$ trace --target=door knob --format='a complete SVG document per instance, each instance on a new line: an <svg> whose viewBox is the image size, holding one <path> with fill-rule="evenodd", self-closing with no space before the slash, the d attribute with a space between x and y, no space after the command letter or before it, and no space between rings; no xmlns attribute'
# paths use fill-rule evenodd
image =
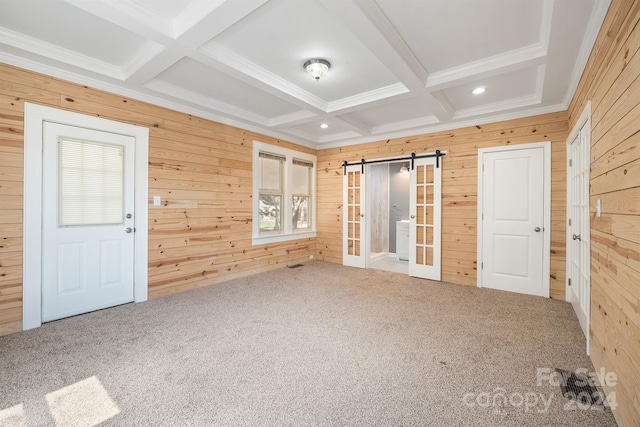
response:
<svg viewBox="0 0 640 427"><path fill-rule="evenodd" d="M415 215L410 215L410 218L413 219L415 218Z"/></svg>
<svg viewBox="0 0 640 427"><path fill-rule="evenodd" d="M572 236L573 240L580 240L581 242L581 237L578 233L578 235L574 234Z"/></svg>
<svg viewBox="0 0 640 427"><path fill-rule="evenodd" d="M362 213L361 212L360 217L364 218L364 213Z"/></svg>
<svg viewBox="0 0 640 427"><path fill-rule="evenodd" d="M539 227L535 227L534 230L536 232L540 232L541 230L541 228Z"/></svg>
<svg viewBox="0 0 640 427"><path fill-rule="evenodd" d="M130 233L134 230L130 227L127 227L125 230L126 233Z"/></svg>
<svg viewBox="0 0 640 427"><path fill-rule="evenodd" d="M132 218L132 214L131 213L127 213L126 216L127 219L131 219Z"/></svg>

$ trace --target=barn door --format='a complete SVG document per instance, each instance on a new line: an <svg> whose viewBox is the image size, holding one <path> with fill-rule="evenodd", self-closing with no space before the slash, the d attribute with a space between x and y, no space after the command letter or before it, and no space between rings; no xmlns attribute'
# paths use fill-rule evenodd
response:
<svg viewBox="0 0 640 427"><path fill-rule="evenodd" d="M437 162L441 165L442 159L431 157L414 160L414 166L410 176L410 238L409 261L409 275L434 280L441 280L441 167L435 167Z"/></svg>
<svg viewBox="0 0 640 427"><path fill-rule="evenodd" d="M343 178L343 265L362 268L366 268L366 263L365 248L366 250L365 215L364 209L365 203L365 182L362 170L362 165L353 165L351 166L346 166Z"/></svg>

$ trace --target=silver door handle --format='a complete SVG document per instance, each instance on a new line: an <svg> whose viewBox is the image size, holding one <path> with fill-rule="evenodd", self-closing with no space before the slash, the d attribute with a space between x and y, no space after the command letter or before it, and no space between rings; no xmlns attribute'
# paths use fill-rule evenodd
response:
<svg viewBox="0 0 640 427"><path fill-rule="evenodd" d="M127 227L125 230L126 233L130 233L134 230L130 227Z"/></svg>
<svg viewBox="0 0 640 427"><path fill-rule="evenodd" d="M536 232L540 232L541 230L541 228L539 227L535 227L534 230Z"/></svg>
<svg viewBox="0 0 640 427"><path fill-rule="evenodd" d="M362 213L361 212L360 217L364 218L364 213Z"/></svg>
<svg viewBox="0 0 640 427"><path fill-rule="evenodd" d="M410 218L413 219L415 218L415 215L410 215Z"/></svg>
<svg viewBox="0 0 640 427"><path fill-rule="evenodd" d="M572 238L574 239L572 240L580 240L581 242L581 235L577 234L579 235L573 234Z"/></svg>

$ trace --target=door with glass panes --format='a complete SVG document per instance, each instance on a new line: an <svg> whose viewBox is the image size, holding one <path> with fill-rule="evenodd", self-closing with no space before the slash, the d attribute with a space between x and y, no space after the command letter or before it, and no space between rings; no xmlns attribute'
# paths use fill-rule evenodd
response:
<svg viewBox="0 0 640 427"><path fill-rule="evenodd" d="M364 210L365 202L365 182L361 165L353 165L345 167L343 179L343 265L362 268L366 268L366 232L365 221L366 219Z"/></svg>
<svg viewBox="0 0 640 427"><path fill-rule="evenodd" d="M441 280L441 167L442 160L434 157L415 159L413 168L410 172L410 228L409 275L434 280Z"/></svg>
<svg viewBox="0 0 640 427"><path fill-rule="evenodd" d="M415 159L413 168L410 172L410 214L409 273L412 276L441 281L441 174L442 158L428 157ZM377 190L372 187L366 188L363 168L362 164L344 166L343 187L343 265L366 268L368 255L368 239L366 223L369 219L364 210L367 195Z"/></svg>

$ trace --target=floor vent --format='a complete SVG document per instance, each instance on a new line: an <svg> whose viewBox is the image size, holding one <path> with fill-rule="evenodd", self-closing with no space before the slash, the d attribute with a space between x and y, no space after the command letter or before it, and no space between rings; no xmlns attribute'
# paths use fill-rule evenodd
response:
<svg viewBox="0 0 640 427"><path fill-rule="evenodd" d="M287 267L292 269L295 268L301 267L304 265L302 264L295 264L291 265L288 265Z"/></svg>
<svg viewBox="0 0 640 427"><path fill-rule="evenodd" d="M559 377L560 388L564 397L580 402L587 405L594 405L601 406L604 400L601 392L597 388L590 377L580 374L574 372L556 369Z"/></svg>

